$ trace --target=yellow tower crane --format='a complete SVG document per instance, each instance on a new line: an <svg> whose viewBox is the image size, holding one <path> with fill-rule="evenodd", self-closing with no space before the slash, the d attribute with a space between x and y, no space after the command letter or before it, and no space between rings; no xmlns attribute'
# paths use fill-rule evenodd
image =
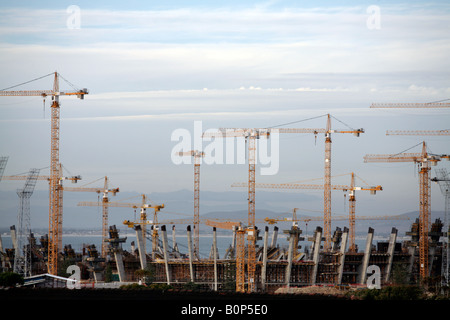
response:
<svg viewBox="0 0 450 320"><path fill-rule="evenodd" d="M429 247L428 236L430 221L430 205L431 207L430 198L431 189L430 186L429 171L431 170L430 165L436 165L443 157L448 159L448 155L432 155L427 153L425 140L422 143L422 153L409 153L387 154L369 154L364 157L364 162L410 162L417 163L419 167L419 205L420 209L419 220L420 228L419 233L420 237L419 242L420 272L421 279L423 279L429 275L428 247Z"/></svg>
<svg viewBox="0 0 450 320"><path fill-rule="evenodd" d="M234 130L255 130L261 133L265 133L269 136L272 132L283 133L311 133L315 135L319 133L324 133L325 137L325 148L324 171L324 183L323 187L324 193L324 236L325 240L324 245L324 250L329 250L331 247L331 177L331 148L332 144L331 135L333 133L350 133L357 137L362 133L366 132L362 128L358 129L342 130L338 130L332 129L331 122L332 115L327 114L327 119L326 128L269 128L247 129L243 128ZM234 129L224 128L220 128L221 132ZM249 184L249 190L250 188L250 182Z"/></svg>
<svg viewBox="0 0 450 320"><path fill-rule="evenodd" d="M256 291L255 281L256 259L256 241L255 218L255 188L256 146L256 140L261 137L268 138L270 134L265 130L242 128L235 128L233 129L221 129L217 132L207 132L203 133L203 138L208 137L220 138L237 137L242 137L246 139L248 151L248 158L249 170L248 177L248 224L247 228L248 254L248 271L249 285L248 289L250 293Z"/></svg>
<svg viewBox="0 0 450 320"><path fill-rule="evenodd" d="M51 136L50 159L50 178L49 207L49 221L48 244L48 272L53 275L57 275L59 244L62 232L60 220L62 219L61 190L60 181L62 173L60 169L59 156L60 132L60 111L59 96L76 96L81 99L84 99L84 95L88 94L88 89L83 89L70 92L61 92L59 86L59 79L60 75L58 72L54 72L53 90L32 90L8 91L11 87L0 91L0 96L40 96L45 99L48 95L52 98L51 113Z"/></svg>
<svg viewBox="0 0 450 320"><path fill-rule="evenodd" d="M98 194L103 193L102 202L102 238L101 257L106 258L107 253L107 249L108 241L107 243L108 235L108 215L109 217L108 211L108 207L109 200L108 193L112 193L114 197L118 191L119 193L119 188L114 188L110 189L108 186L108 177L104 176L104 184L103 188L97 187L63 187L63 191L80 192L94 192Z"/></svg>
<svg viewBox="0 0 450 320"><path fill-rule="evenodd" d="M269 138L271 133L312 133L316 135L319 133L325 133L325 153L324 210L324 231L325 241L324 248L329 251L331 242L331 161L331 133L351 133L356 136L364 133L364 129L337 130L331 129L331 115L327 113L327 123L326 128L317 129L313 128L220 128L218 132L204 132L203 137L225 138L226 137L244 137L247 143L248 153L249 172L248 193L249 222L247 228L249 245L248 248L248 271L250 287L248 291L253 292L255 288L254 281L254 274L256 267L256 258L255 243L256 239L255 228L255 179L256 139L262 137Z"/></svg>

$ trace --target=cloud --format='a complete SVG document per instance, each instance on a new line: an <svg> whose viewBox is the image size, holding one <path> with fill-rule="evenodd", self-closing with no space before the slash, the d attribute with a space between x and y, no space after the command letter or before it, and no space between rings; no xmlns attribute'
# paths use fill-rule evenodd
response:
<svg viewBox="0 0 450 320"><path fill-rule="evenodd" d="M77 83L85 82L87 73L89 80L86 86L97 92L126 91L140 91L164 89L243 88L260 88L314 90L321 88L351 89L364 86L364 82L347 82L334 77L333 83L311 84L311 79L287 83L292 79L285 75L295 73L329 75L416 71L429 73L450 70L450 62L446 55L450 50L450 36L447 31L447 22L450 18L449 6L430 7L424 6L382 5L382 24L380 30L369 30L366 25L367 13L364 6L347 7L281 8L270 2L258 7L233 9L229 7L205 7L158 10L103 10L80 7L81 28L77 30L67 29L68 14L64 9L5 9L0 12L0 49L3 55L0 64L6 80L17 83L28 79L17 75L26 75L32 70L43 70L36 75L47 73L56 69ZM432 86L417 81L418 86ZM370 83L376 80L366 78Z"/></svg>
<svg viewBox="0 0 450 320"><path fill-rule="evenodd" d="M378 33L368 30L366 24L368 14L364 6L345 7L341 6L306 8L298 7L274 8L266 7L240 8L236 9L226 7L180 8L165 10L111 10L86 8L80 5L80 30L71 30L66 27L70 15L65 8L55 9L40 9L6 8L0 14L0 34L6 36L13 31L14 37L7 37L11 41L20 41L21 35L36 41L55 41L69 45L76 45L83 42L88 44L97 43L101 38L105 42L200 43L211 42L244 43L283 43L298 42L319 43L328 42L344 44L343 40L378 38L383 37L384 41L403 40L418 42L429 40L430 30L441 38L449 37L445 27L449 17L450 6L442 5L433 10L428 6L410 6L392 4L381 6L382 26Z"/></svg>

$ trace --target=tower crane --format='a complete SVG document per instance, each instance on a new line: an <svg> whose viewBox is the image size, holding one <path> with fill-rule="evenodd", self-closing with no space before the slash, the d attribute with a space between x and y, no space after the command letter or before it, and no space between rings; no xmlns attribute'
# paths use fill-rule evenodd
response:
<svg viewBox="0 0 450 320"><path fill-rule="evenodd" d="M324 193L324 235L325 239L324 246L324 250L329 250L331 247L331 178L331 148L332 144L331 135L333 133L350 133L357 137L362 133L366 132L361 127L360 129L340 130L332 129L331 122L331 115L327 113L327 119L326 128L265 128L253 129L270 134L271 132L286 133L313 133L315 136L319 133L324 133L325 137L325 150L324 183L323 187ZM221 128L222 131L231 129L225 128ZM248 128L243 130L249 130Z"/></svg>
<svg viewBox="0 0 450 320"><path fill-rule="evenodd" d="M362 186L364 187L355 186L355 176L353 172L351 174L351 181L350 185L330 185L330 190L341 190L349 193L349 214L348 218L349 222L349 234L350 242L349 251L356 251L355 242L355 206L356 198L355 191L359 190L366 191L370 191L371 194L376 194L377 191L382 191L383 189L380 185L376 186ZM286 183L275 184L269 183L258 183L254 186L258 188L291 189L299 189L320 190L324 189L324 185L318 184L308 184ZM235 187L244 187L247 185L244 183L235 183L230 186ZM322 217L322 222L324 219ZM330 218L331 220L331 213ZM330 227L331 230L331 224Z"/></svg>
<svg viewBox="0 0 450 320"><path fill-rule="evenodd" d="M439 136L443 136L450 135L450 130L387 130L385 135L422 135L420 136L426 135Z"/></svg>
<svg viewBox="0 0 450 320"><path fill-rule="evenodd" d="M39 173L39 169L34 168L30 170L23 188L16 190L19 197L18 226L17 246L14 257L14 272L21 274L24 276L31 276L32 269L31 258L31 242L28 246L26 243L27 238L29 237L31 232L30 213L30 198L33 193ZM23 255L20 253L23 249Z"/></svg>
<svg viewBox="0 0 450 320"><path fill-rule="evenodd" d="M243 137L246 139L248 150L248 162L249 166L248 175L248 225L247 229L248 253L248 265L249 291L254 292L256 288L255 283L256 259L256 241L255 218L255 188L256 146L256 139L259 139L260 137L269 138L270 133L266 130L242 128L235 128L233 129L220 129L219 132L207 132L203 133L203 138L208 137L222 138L233 137Z"/></svg>
<svg viewBox="0 0 450 320"><path fill-rule="evenodd" d="M199 205L200 183L200 168L201 158L205 156L204 152L196 150L190 150L192 151L180 152L177 154L180 156L190 156L194 157L194 256L199 254L199 226L200 222L199 213Z"/></svg>
<svg viewBox="0 0 450 320"><path fill-rule="evenodd" d="M60 196L59 203L60 207L60 212L62 212L63 196L63 181L71 181L72 183L76 183L83 178L79 175L74 176L67 176L69 177L61 176L58 181L60 190L59 195ZM27 180L29 176L19 174L17 175L13 175L3 176L3 180L9 180L16 181ZM39 175L35 180L41 181L43 180L48 181L50 186L50 176L46 175ZM62 232L60 232L57 239L54 240L58 242L58 248L62 248ZM62 230L63 216L62 218L62 214L59 220L58 219L59 226L58 230ZM60 165L60 172L62 172L62 164L58 164Z"/></svg>
<svg viewBox="0 0 450 320"><path fill-rule="evenodd" d="M256 148L255 139L259 139L261 136L268 138L272 132L283 133L312 133L316 135L319 133L325 133L325 170L324 193L324 229L325 243L324 248L329 251L331 242L331 187L331 133L351 133L359 138L360 133L364 133L364 129L338 130L331 129L331 116L327 113L327 123L326 128L317 129L313 128L220 128L218 132L205 132L202 137L245 137L247 143L248 151L249 172L248 187L249 224L247 228L249 245L248 247L249 275L250 291L254 291L254 274L256 267L256 255L255 246L256 236L254 231L255 225L255 166Z"/></svg>
<svg viewBox="0 0 450 320"><path fill-rule="evenodd" d="M450 108L450 103L435 102L432 102L428 103L372 103L370 107L371 108L431 108Z"/></svg>
<svg viewBox="0 0 450 320"><path fill-rule="evenodd" d="M60 111L59 96L76 96L81 99L84 99L84 95L88 94L88 90L84 89L64 92L60 91L59 84L60 73L54 72L53 90L26 90L14 91L0 90L0 96L40 96L45 98L50 95L52 99L51 112L51 131L50 166L49 217L48 252L48 272L53 275L57 275L59 244L62 232L60 220L62 219L61 188L59 183L62 173L60 168L59 157L60 127Z"/></svg>
<svg viewBox="0 0 450 320"><path fill-rule="evenodd" d="M379 154L381 155L371 154L364 156L364 162L410 162L417 163L419 167L419 198L420 213L419 218L420 228L419 232L420 236L419 243L420 273L421 278L423 279L429 275L428 250L429 245L428 240L428 232L431 218L430 215L430 181L429 177L430 165L437 165L437 162L441 160L441 158L448 158L448 155L436 155L428 154L425 141L422 142L422 153Z"/></svg>
<svg viewBox="0 0 450 320"><path fill-rule="evenodd" d="M108 204L109 202L108 193L112 193L114 197L118 191L119 193L119 188L114 188L110 189L108 186L108 178L106 175L104 178L104 184L103 188L97 187L98 188L92 187L63 187L62 189L63 191L80 192L94 192L98 194L103 193L102 202L102 239L101 256L106 259L108 242L106 241L109 237L108 232L108 216L109 218L108 209Z"/></svg>
<svg viewBox="0 0 450 320"><path fill-rule="evenodd" d="M140 219L142 226L142 231L143 239L146 239L146 233L147 235L146 226L147 216L146 209L154 209L154 214L153 218L157 225L157 216L160 210L164 208L164 204L158 205L151 204L147 203L147 197L145 194L141 194L142 199L141 203L110 202L102 202L101 204L98 202L87 201L79 202L77 206L103 206L114 207L129 208L140 209ZM158 233L155 227L152 234L153 244L153 249L156 249L156 240L158 236ZM143 249L146 253L145 243Z"/></svg>

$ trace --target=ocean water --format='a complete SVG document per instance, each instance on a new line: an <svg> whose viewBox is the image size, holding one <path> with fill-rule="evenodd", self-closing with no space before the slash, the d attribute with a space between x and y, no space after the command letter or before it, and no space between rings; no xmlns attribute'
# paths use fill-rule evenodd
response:
<svg viewBox="0 0 450 320"><path fill-rule="evenodd" d="M78 234L76 235L64 235L62 241L64 246L70 244L73 249L77 252L81 252L85 246L94 244L99 251L100 251L102 239L100 235L88 235ZM211 250L213 243L213 236L212 235L202 235L199 237L200 253L201 257L207 258ZM217 235L217 248L219 252L219 257L223 257L232 242L232 235L227 236L221 235ZM176 235L176 242L181 253L188 253L188 246L187 235ZM137 248L136 234L130 234L120 235L119 233L119 237L123 237L127 239L122 245L123 250L131 251L131 244L134 240L135 247ZM9 234L2 234L1 236L3 248L13 248L11 237ZM169 247L173 248L173 241L171 233L168 233L167 237ZM151 247L151 241L147 239L147 248ZM39 244L39 236L36 236L38 240Z"/></svg>
<svg viewBox="0 0 450 320"><path fill-rule="evenodd" d="M100 251L101 245L101 235L82 234L75 234L63 235L63 246L69 243L76 252L81 252L83 247L94 244ZM213 235L211 234L200 235L199 239L200 249L200 256L203 258L208 258L213 244ZM229 235L217 234L217 248L219 253L219 257L223 258L227 250L233 242L231 231ZM177 231L176 238L176 242L181 253L188 253L188 246L187 235ZM136 235L133 233L128 233L124 234L119 234L120 237L126 237L126 241L122 245L123 250L131 251L131 243L134 241L136 249L137 247ZM1 236L3 248L12 248L12 242L9 234L2 234ZM278 233L277 244L281 247L288 247L288 243L286 235ZM362 237L355 239L361 253L365 248L366 239ZM167 235L168 243L169 247L173 247L173 241L171 231L169 231ZM299 244L303 249L306 247L310 248L311 242L307 241L300 241ZM147 248L151 247L151 241L147 239ZM263 241L261 240L257 242L259 246L263 246ZM272 236L272 231L269 234L269 243L271 242ZM374 239L373 244L375 245L378 240ZM378 239L386 242L389 239ZM36 238L38 239L41 237L36 234Z"/></svg>

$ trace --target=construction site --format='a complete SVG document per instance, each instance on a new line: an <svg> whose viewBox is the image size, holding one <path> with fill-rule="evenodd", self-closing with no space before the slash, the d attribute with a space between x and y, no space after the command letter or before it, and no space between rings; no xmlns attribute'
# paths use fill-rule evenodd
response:
<svg viewBox="0 0 450 320"><path fill-rule="evenodd" d="M248 182L231 185L237 188L243 188L248 195L248 216L238 222L227 219L203 219L200 214L200 165L205 153L201 150L188 150L178 153L179 157L193 157L193 204L192 218L188 219L158 221L158 215L165 206L156 199L149 200L144 194L141 202L131 203L110 201L110 196L120 192L119 187L111 188L107 176L100 187L66 187L65 181L77 182L81 176L63 177L59 154L60 142L60 96L74 96L82 99L89 94L87 89L63 92L59 88L59 74L54 72L53 88L48 90L0 91L0 96L38 96L51 98L51 126L50 175L41 175L38 169L31 169L27 175L3 175L8 161L7 155L0 158L0 181L19 180L24 181L24 188L17 191L20 201L18 223L10 228L13 248L0 248L2 272L16 272L24 277L25 285L65 287L69 266L77 266L80 272L77 284L86 287L104 287L108 284L144 283L166 284L179 289L189 284L195 284L206 290L222 292L275 293L281 288L316 286L347 286L364 287L389 285L400 278L407 283L420 284L431 278L439 278L442 286L449 286L449 226L447 216L450 209L450 176L444 167L432 172L431 167L450 159L450 155L429 153L426 141L421 142L422 151L418 153L368 154L364 156L364 162L414 163L418 169L420 198L417 202L419 214L405 235L399 235L397 229L393 227L389 237L382 241L374 242L375 229L368 227L364 248L355 244L355 223L357 219L388 220L405 219L399 216L356 217L356 193L368 191L371 195L383 190L383 186L357 186L353 172L349 185L331 185L331 157L332 135L347 134L358 136L365 133L364 129L340 130L332 128L332 116L328 114L325 128L223 128L215 132L205 132L202 137L228 138L243 137L246 142L248 167ZM255 177L256 162L255 155L256 145L260 139L268 139L275 134L306 133L323 136L325 140L323 184L305 184L285 183L277 184L257 183ZM316 224L313 235L306 238L298 224L306 219L297 217L296 208L292 212L292 218L277 219L258 216L256 188L323 190L323 217L307 220ZM84 247L82 252L77 252L69 245L62 244L63 192L93 192L103 197L101 202L80 202L78 206L100 206L102 211L102 240L100 249L93 245ZM30 200L37 180L46 180L49 184L49 220L48 233L38 239L34 237L30 223ZM137 243L132 242L130 251L124 250L123 245L128 240L119 233L120 226L110 225L107 212L110 207L134 208L141 215L136 221L124 220L122 227L134 229ZM445 199L445 217L431 221L431 182L438 183ZM333 216L331 209L331 190L343 190L348 196L348 216ZM369 108L450 108L450 103L387 103L373 104ZM199 254L199 241L200 229L211 234L213 241L208 258L201 258ZM444 136L450 134L450 130L412 131L388 131L386 135ZM216 232L226 230L232 239L226 252L218 254ZM51 284L40 282L42 275L61 276L61 282ZM177 233L187 236L187 250L181 250L177 244ZM347 226L331 230L333 220L341 220ZM286 235L287 243L279 241L278 233ZM277 223L289 223L289 228L279 229ZM400 237L408 236L409 240L399 241Z"/></svg>

